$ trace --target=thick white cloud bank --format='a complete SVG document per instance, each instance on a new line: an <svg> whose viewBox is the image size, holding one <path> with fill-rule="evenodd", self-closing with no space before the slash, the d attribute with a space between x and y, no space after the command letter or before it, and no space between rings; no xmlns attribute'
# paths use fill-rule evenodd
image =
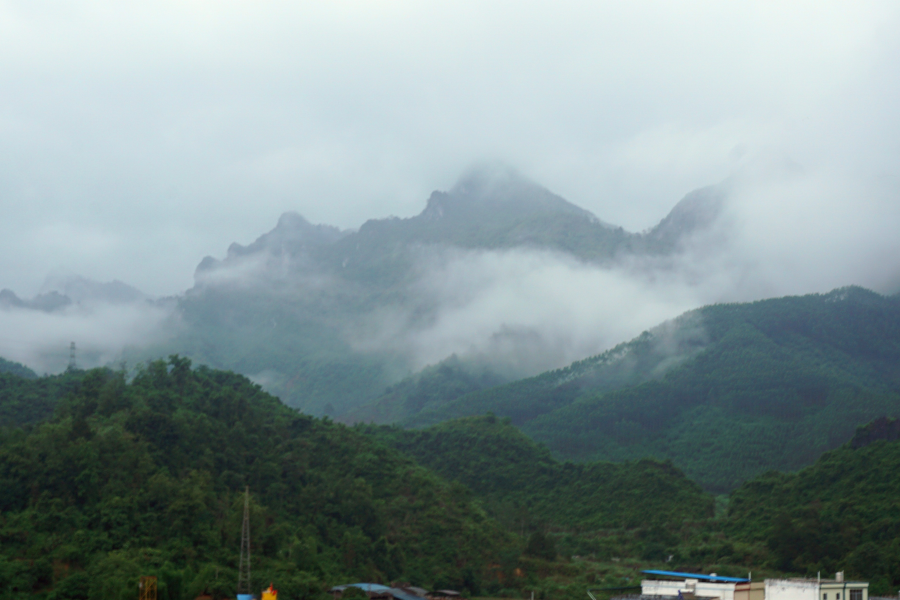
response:
<svg viewBox="0 0 900 600"><path fill-rule="evenodd" d="M47 273L59 268L102 281L120 279L158 296L189 288L194 267L204 255L220 255L231 241L246 243L271 226L283 210L297 210L312 221L354 228L367 218L418 213L432 188L447 188L470 162L482 159L502 159L606 221L639 231L655 223L684 192L722 179L761 155L788 156L812 172L838 172L856 187L883 184L895 192L900 139L897 114L899 4L889 1L724 4L711 1L616 3L535 1L373 2L342 0L324 3L169 0L144 4L96 0L63 5L33 0L0 0L0 252L5 258L0 283L26 297L36 292ZM856 204L822 206L814 195L804 198L803 212L852 211Z"/></svg>

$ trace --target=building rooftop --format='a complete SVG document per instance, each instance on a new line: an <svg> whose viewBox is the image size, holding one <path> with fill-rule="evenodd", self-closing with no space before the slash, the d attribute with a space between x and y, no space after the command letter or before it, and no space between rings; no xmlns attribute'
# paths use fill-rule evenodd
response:
<svg viewBox="0 0 900 600"><path fill-rule="evenodd" d="M723 583L740 583L749 582L750 580L746 578L739 578L719 576L714 574L701 574L681 572L657 570L645 570L641 573L653 575L676 578L690 579L694 579L712 582Z"/></svg>
<svg viewBox="0 0 900 600"><path fill-rule="evenodd" d="M380 595L390 595L399 600L423 600L421 596L415 594L403 589L389 587L381 584L371 583L354 583L332 587L330 592L342 591L348 587L353 587L361 589L365 592Z"/></svg>

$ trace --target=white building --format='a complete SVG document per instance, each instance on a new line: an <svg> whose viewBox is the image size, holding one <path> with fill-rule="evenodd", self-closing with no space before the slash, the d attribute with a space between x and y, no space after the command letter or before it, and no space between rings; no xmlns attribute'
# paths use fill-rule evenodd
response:
<svg viewBox="0 0 900 600"><path fill-rule="evenodd" d="M843 572L838 572L835 579L765 579L765 600L868 600L868 582L848 581L844 580Z"/></svg>
<svg viewBox="0 0 900 600"><path fill-rule="evenodd" d="M721 577L714 574L708 575L662 571L646 571L644 573L674 578L665 580L651 579L641 581L641 591L643 596L682 597L689 599L743 600L869 600L867 582L845 581L842 572L837 573L835 579L767 579L763 582L752 582L748 579Z"/></svg>
<svg viewBox="0 0 900 600"><path fill-rule="evenodd" d="M712 574L708 575L666 571L655 571L649 570L643 572L652 575L657 575L679 579L660 580L656 579L641 580L642 595L675 597L680 595L686 598L712 598L720 600L751 600L747 592L741 593L745 587L749 589L749 580L740 578L722 577ZM754 598L752 600L764 600Z"/></svg>
<svg viewBox="0 0 900 600"><path fill-rule="evenodd" d="M737 584L733 582L717 582L689 578L682 580L641 580L641 595L674 597L680 594L685 597L708 598L716 598L720 600L735 600L735 588Z"/></svg>

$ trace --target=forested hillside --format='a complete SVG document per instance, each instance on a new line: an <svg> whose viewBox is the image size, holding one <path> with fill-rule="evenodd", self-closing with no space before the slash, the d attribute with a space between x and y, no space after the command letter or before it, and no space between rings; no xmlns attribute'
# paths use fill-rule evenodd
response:
<svg viewBox="0 0 900 600"><path fill-rule="evenodd" d="M284 598L322 598L327 587L352 580L409 581L431 588L452 587L471 593L576 600L589 585L632 585L642 568L663 567L705 572L794 574L843 569L854 576L873 577L873 591L891 593L900 581L896 540L900 519L896 473L900 467L899 422L882 419L857 433L853 441L796 475L766 474L743 485L732 495L727 515L713 511L713 498L668 462L562 463L504 419L492 416L466 418L419 430L367 425L350 428L296 413L240 375L191 366L189 360L175 356L140 367L130 382L123 372L73 370L61 376L27 379L12 375L0 392L0 407L8 417L0 431L0 596L46 600L132 600L139 575L159 575L162 600L188 600L206 592L219 600L234 594L244 486L250 486L254 582L276 582ZM8 410L38 396L45 399L37 411Z"/></svg>
<svg viewBox="0 0 900 600"><path fill-rule="evenodd" d="M338 425L297 414L241 376L202 368L191 370L188 359L176 358L151 363L128 384L122 373L98 370L67 379L52 419L28 428L5 428L0 436L0 589L3 593L54 598L133 599L138 574L159 573L161 599L191 598L208 591L218 599L234 594L244 485L251 489L255 582L276 581L287 598L317 597L325 586L349 580L414 580L428 586L477 589L489 567L513 539L482 511L462 485L449 485L391 448ZM28 396L20 388L0 392L3 401Z"/></svg>
<svg viewBox="0 0 900 600"><path fill-rule="evenodd" d="M10 363L22 368L0 374L0 427L32 424L46 420L52 415L60 399L65 397L77 388L83 375L82 371L68 371L59 375L39 377L17 363ZM21 369L26 369L24 374Z"/></svg>
<svg viewBox="0 0 900 600"><path fill-rule="evenodd" d="M676 319L606 353L536 377L430 404L401 423L413 427L488 412L507 417L535 440L545 443L557 457L574 460L629 460L649 456L670 460L707 489L719 492L730 490L745 480L770 469L793 470L813 462L823 451L837 447L851 436L855 428L881 415L900 415L900 300L858 288L845 288L826 294L704 307Z"/></svg>
<svg viewBox="0 0 900 600"><path fill-rule="evenodd" d="M853 441L825 454L813 465L793 474L772 472L744 484L731 495L727 530L730 537L764 545L770 553L771 566L782 571L809 574L846 570L848 576L871 580L872 594L894 593L900 583L900 444L895 435L880 440L870 434L870 426L861 429Z"/></svg>
<svg viewBox="0 0 900 600"><path fill-rule="evenodd" d="M9 373L20 377L33 379L37 377L36 373L29 368L19 363L0 358L0 373Z"/></svg>
<svg viewBox="0 0 900 600"><path fill-rule="evenodd" d="M546 448L532 442L505 419L489 416L458 419L415 431L383 426L357 426L360 431L385 440L443 476L466 484L509 529L536 532L549 531L561 553L583 555L600 565L631 559L645 566L664 564L666 569L740 575L752 570L755 576L811 576L845 570L848 576L872 581L872 594L893 595L900 585L900 477L900 420L879 419L857 430L854 438L794 475L770 471L743 484L719 505L728 509L713 517L713 499L669 464L646 460L621 463L566 464L555 461Z"/></svg>
<svg viewBox="0 0 900 600"><path fill-rule="evenodd" d="M485 501L485 505L500 519L509 519L512 526L520 525L529 530L537 528L588 529L638 529L661 523L680 523L686 520L703 520L713 516L713 499L669 463L646 460L622 463L559 463L548 450L526 437L506 419L484 416L449 421L430 428L410 431L394 427L364 426L361 430L382 439L446 479L464 484Z"/></svg>

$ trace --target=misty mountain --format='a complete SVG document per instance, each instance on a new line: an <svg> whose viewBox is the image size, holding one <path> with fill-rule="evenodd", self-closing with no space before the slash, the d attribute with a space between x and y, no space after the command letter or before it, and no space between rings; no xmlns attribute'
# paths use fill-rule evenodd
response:
<svg viewBox="0 0 900 600"><path fill-rule="evenodd" d="M348 414L344 418L379 422L383 415L412 427L488 412L509 418L537 441L543 442L559 457L572 460L626 460L650 456L669 459L709 490L727 491L754 475L771 469L794 470L813 462L822 452L836 447L852 435L854 428L878 416L900 414L900 298L882 296L861 288L844 288L828 294L781 298L743 304L714 305L691 311L605 353L535 377L456 396L450 370L427 372L396 386L371 405Z"/></svg>
<svg viewBox="0 0 900 600"><path fill-rule="evenodd" d="M150 297L134 287L117 280L110 282L99 282L78 276L57 278L49 278L42 287L42 291L29 300L19 298L14 291L7 289L0 290L0 307L5 309L16 308L53 312L74 305L92 305L100 303L111 304L131 304L149 300Z"/></svg>
<svg viewBox="0 0 900 600"><path fill-rule="evenodd" d="M6 373L27 379L36 379L38 376L34 371L22 364L4 359L5 358L0 357L0 374Z"/></svg>
<svg viewBox="0 0 900 600"><path fill-rule="evenodd" d="M171 322L173 337L169 342L130 353L130 361L175 351L207 364L246 374L291 405L314 414L341 414L377 398L385 389L423 366L420 346L428 346L432 364L450 356L452 349L442 356L432 343L417 341L440 323L441 311L466 301L453 296L465 292L465 284L447 293L436 288L443 284L442 270L455 270L464 281L480 283L474 271L466 271L465 261L484 252L533 251L569 262L603 268L629 257L649 255L671 256L694 234L709 226L721 209L725 187L706 188L688 195L658 226L644 233L631 233L607 223L509 169L478 169L465 176L448 192L434 192L419 215L404 219L394 217L367 221L356 231L343 231L327 225L314 225L296 213L284 213L274 229L248 245L232 244L222 260L206 256L197 268L194 287L185 293ZM479 363L481 385L491 385L539 372L567 361L538 331L493 322L487 347L467 352L467 364Z"/></svg>
<svg viewBox="0 0 900 600"><path fill-rule="evenodd" d="M130 285L117 280L109 282L99 282L79 276L49 278L42 287L43 293L58 293L68 298L73 302L83 304L105 303L110 304L124 304L135 303L149 300L150 296Z"/></svg>
<svg viewBox="0 0 900 600"><path fill-rule="evenodd" d="M72 300L68 297L56 291L38 294L29 300L19 298L11 289L4 289L0 291L0 308L5 309L21 309L36 310L46 312L51 312L62 309L72 304Z"/></svg>

